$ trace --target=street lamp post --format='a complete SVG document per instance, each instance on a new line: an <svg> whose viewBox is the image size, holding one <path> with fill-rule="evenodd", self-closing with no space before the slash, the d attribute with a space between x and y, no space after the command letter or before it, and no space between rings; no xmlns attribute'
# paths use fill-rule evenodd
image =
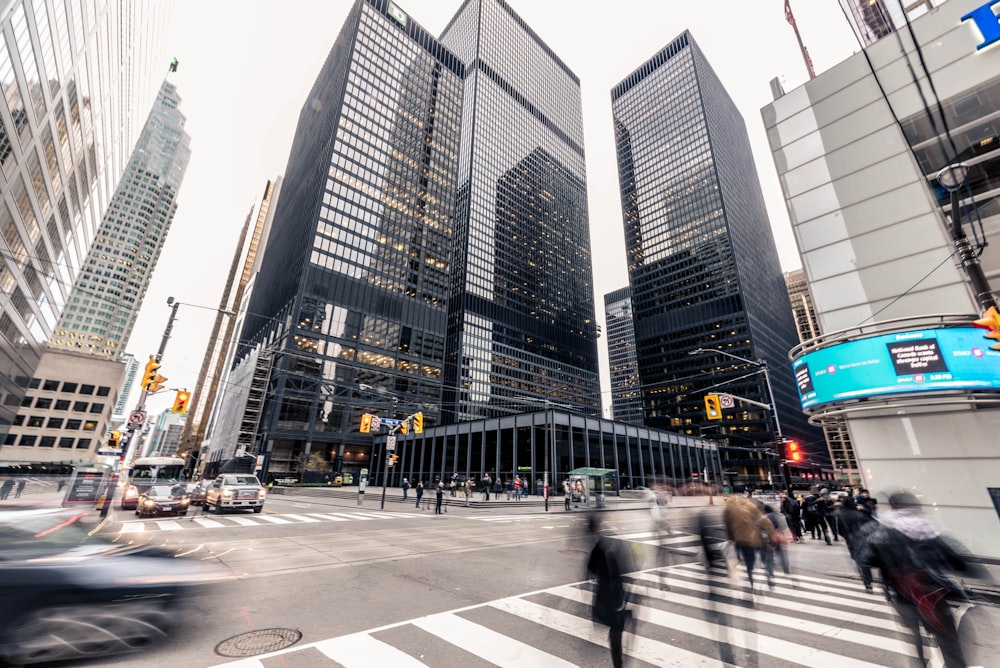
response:
<svg viewBox="0 0 1000 668"><path fill-rule="evenodd" d="M981 312L997 305L978 257L963 229L961 217L960 191L968 175L969 167L963 163L956 163L947 166L936 175L939 184L950 193L951 217L951 237L958 252L961 263L969 279Z"/></svg>
<svg viewBox="0 0 1000 668"><path fill-rule="evenodd" d="M688 352L689 355L710 354L716 354L732 358L760 369L764 378L768 396L766 406L773 417L775 430L775 442L778 444L782 443L784 439L782 435L779 417L777 411L767 365L766 360L762 358L755 361L728 352L723 350L699 348Z"/></svg>

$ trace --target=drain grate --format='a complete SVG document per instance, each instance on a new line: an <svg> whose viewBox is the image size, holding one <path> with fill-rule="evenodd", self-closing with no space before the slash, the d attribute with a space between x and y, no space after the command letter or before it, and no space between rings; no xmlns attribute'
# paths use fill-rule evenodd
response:
<svg viewBox="0 0 1000 668"><path fill-rule="evenodd" d="M286 648L298 642L303 635L298 629L279 628L273 628L253 631L234 636L219 643L214 651L221 656L234 657L249 657Z"/></svg>

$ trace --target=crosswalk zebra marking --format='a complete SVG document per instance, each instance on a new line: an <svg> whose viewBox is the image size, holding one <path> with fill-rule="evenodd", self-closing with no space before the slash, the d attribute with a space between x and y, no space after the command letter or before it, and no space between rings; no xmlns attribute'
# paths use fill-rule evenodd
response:
<svg viewBox="0 0 1000 668"><path fill-rule="evenodd" d="M479 656L489 655L491 663L501 666L513 666L520 665L562 668L576 668L573 664L537 648L451 613L441 613L414 620L412 624L462 649ZM481 653L486 646L491 648L488 654Z"/></svg>
<svg viewBox="0 0 1000 668"><path fill-rule="evenodd" d="M219 521L205 518L198 517L200 518L193 518L193 522L194 522L205 528L221 528L227 526Z"/></svg>
<svg viewBox="0 0 1000 668"><path fill-rule="evenodd" d="M517 597L512 597L492 602L489 605L533 622L601 646L606 643L607 634L603 627L586 622L576 615L551 608ZM707 668L725 668L723 662L671 645L629 633L623 637L623 652L630 657L658 666L673 666L682 667L695 666Z"/></svg>
<svg viewBox="0 0 1000 668"><path fill-rule="evenodd" d="M235 516L226 518L239 525L246 526L260 526L260 523L253 519L247 517Z"/></svg>
<svg viewBox="0 0 1000 668"><path fill-rule="evenodd" d="M792 579L777 583L773 595L760 598L762 609L751 608L736 600L748 591L738 571L709 585L703 566L682 565L629 573L625 586L631 596L629 608L639 625L626 633L623 645L627 656L655 666L717 668L731 665L714 656L724 646L744 652L762 665L775 662L859 668L901 664L916 656L916 650L898 625L886 624L895 618L880 597L868 597L867 608L858 613L859 604L821 607L820 592L793 588L797 582ZM294 653L315 647L334 664L351 668L371 665L414 666L427 665L393 645L391 636L380 635L385 630L410 626L424 630L444 643L490 659L495 665L568 665L566 660L490 627L498 622L478 623L467 618L465 612L488 607L594 645L594 664L606 662L607 629L588 618L593 595L591 582L576 582L409 620L225 664L226 668L263 668L274 657L286 656L294 666ZM856 583L833 581L822 589L832 598L852 593ZM934 668L942 667L941 650L929 645L924 649ZM668 592L650 585L664 575L672 587ZM840 654L816 646L822 641L845 652ZM715 613L732 620L733 624L715 623ZM559 609L560 599L577 612ZM710 602L708 594L714 590L720 598ZM646 636L671 639L672 645ZM804 599L803 603L788 601L790 597ZM807 580L824 580L803 575Z"/></svg>
<svg viewBox="0 0 1000 668"><path fill-rule="evenodd" d="M259 514L256 519L275 524L291 524L291 521L278 516L270 515Z"/></svg>
<svg viewBox="0 0 1000 668"><path fill-rule="evenodd" d="M316 518L305 516L307 515L287 514L283 514L282 517L284 518L306 523L313 522L319 522L320 520Z"/></svg>
<svg viewBox="0 0 1000 668"><path fill-rule="evenodd" d="M168 521L156 521L156 523L161 530L168 531L181 530L183 527L176 521Z"/></svg>
<svg viewBox="0 0 1000 668"><path fill-rule="evenodd" d="M349 521L347 518L329 514L310 513L311 517L322 518L323 520L340 522L345 521Z"/></svg>

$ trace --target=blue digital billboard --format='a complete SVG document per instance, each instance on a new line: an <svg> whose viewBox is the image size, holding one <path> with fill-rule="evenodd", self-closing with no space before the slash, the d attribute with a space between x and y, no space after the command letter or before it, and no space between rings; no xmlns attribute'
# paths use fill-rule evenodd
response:
<svg viewBox="0 0 1000 668"><path fill-rule="evenodd" d="M993 342L984 338L984 330L972 327L919 330L893 333L840 343L805 354L794 361L793 366L803 409L833 402L897 393L916 393L951 390L1000 390L1000 352L988 349Z"/></svg>

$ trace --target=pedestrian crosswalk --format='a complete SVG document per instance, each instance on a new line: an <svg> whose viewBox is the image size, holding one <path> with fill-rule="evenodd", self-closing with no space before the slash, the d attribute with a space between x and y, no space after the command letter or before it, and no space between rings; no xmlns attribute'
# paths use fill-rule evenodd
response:
<svg viewBox="0 0 1000 668"><path fill-rule="evenodd" d="M354 521L363 522L396 519L418 519L432 516L423 514L394 512L338 512L332 513L271 514L198 516L179 518L131 520L122 522L119 529L120 534L149 532L154 531L176 531L201 528L220 529L241 526L259 526L322 522L345 522Z"/></svg>
<svg viewBox="0 0 1000 668"><path fill-rule="evenodd" d="M779 576L765 593L751 591L741 566L724 576L708 573L700 563L690 563L632 573L626 580L632 619L625 632L626 664L658 666L831 666L857 668L909 665L917 653L908 636L897 624L892 609L883 596L866 593L859 582L805 575ZM216 668L262 668L273 665L426 667L455 665L457 656L475 655L499 666L555 666L610 665L606 629L590 620L593 583L577 582L414 619L223 664ZM927 647L932 666L943 665L939 650Z"/></svg>

